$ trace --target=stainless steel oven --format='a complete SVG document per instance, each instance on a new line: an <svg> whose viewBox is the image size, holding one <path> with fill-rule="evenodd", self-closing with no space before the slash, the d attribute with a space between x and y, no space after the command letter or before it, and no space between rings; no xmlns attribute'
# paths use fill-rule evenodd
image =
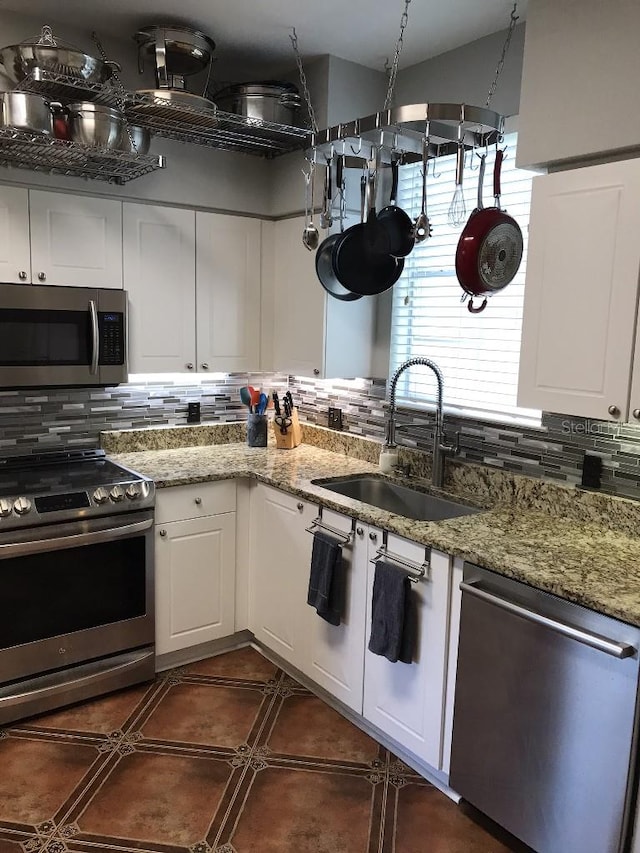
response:
<svg viewBox="0 0 640 853"><path fill-rule="evenodd" d="M0 387L31 387L79 385L113 385L127 380L126 338L126 315L127 295L125 291L68 287L0 284Z"/></svg>
<svg viewBox="0 0 640 853"><path fill-rule="evenodd" d="M154 490L152 481L106 459L102 451L47 454L0 472L0 724L153 678L155 670L154 628Z"/></svg>

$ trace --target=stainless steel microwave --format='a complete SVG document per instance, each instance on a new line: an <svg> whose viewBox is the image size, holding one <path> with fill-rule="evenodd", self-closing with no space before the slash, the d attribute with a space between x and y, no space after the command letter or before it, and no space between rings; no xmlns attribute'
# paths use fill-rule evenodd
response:
<svg viewBox="0 0 640 853"><path fill-rule="evenodd" d="M51 286L0 284L0 387L6 388L60 386L97 386L114 385L127 380L127 362L126 319L127 293L122 290L97 289Z"/></svg>

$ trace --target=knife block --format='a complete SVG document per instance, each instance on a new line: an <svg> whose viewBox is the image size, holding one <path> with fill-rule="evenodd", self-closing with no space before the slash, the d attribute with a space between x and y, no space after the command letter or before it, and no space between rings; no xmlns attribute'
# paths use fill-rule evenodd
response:
<svg viewBox="0 0 640 853"><path fill-rule="evenodd" d="M286 434L282 434L278 425L274 420L272 422L276 443L277 449L292 449L300 445L302 440L301 429L299 422L297 408L294 408L291 415L291 426L288 427Z"/></svg>

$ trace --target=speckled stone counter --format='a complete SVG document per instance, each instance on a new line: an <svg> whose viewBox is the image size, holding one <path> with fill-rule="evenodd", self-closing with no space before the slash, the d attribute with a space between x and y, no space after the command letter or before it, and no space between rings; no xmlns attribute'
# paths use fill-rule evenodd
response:
<svg viewBox="0 0 640 853"><path fill-rule="evenodd" d="M222 444L204 447L191 447L120 454L113 458L153 478L159 488L170 486L241 477L253 478L413 540L482 565L487 568L640 626L640 506L633 501L561 490L549 504L546 484L515 485L512 477L499 488L477 489L474 498L489 509L478 514L439 522L415 521L333 493L309 482L314 479L363 473L379 473L376 464L306 444L293 450L253 449L241 444ZM458 466L479 469L456 477L466 488L451 488L453 495L471 494L470 481L487 479L483 466ZM455 471L450 480L456 485Z"/></svg>

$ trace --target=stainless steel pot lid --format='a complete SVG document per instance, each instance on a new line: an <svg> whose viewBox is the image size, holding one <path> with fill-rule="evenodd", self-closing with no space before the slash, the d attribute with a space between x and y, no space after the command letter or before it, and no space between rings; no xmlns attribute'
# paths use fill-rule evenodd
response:
<svg viewBox="0 0 640 853"><path fill-rule="evenodd" d="M187 76L198 73L208 66L216 46L215 42L205 34L192 28L171 24L167 25L153 25L141 28L133 37L141 49L151 54L155 53L157 42L164 42L167 66L172 75Z"/></svg>
<svg viewBox="0 0 640 853"><path fill-rule="evenodd" d="M122 121L124 119L124 115L120 110L91 102L86 101L69 104L67 108L69 113L91 113Z"/></svg>
<svg viewBox="0 0 640 853"><path fill-rule="evenodd" d="M167 102L167 106L182 107L187 107L210 113L215 116L217 109L216 104L208 98L176 89L154 89L150 90L139 90L135 93L154 100L146 104L136 104L136 110L144 109L151 111L155 108L164 109L164 105L153 102L162 101Z"/></svg>
<svg viewBox="0 0 640 853"><path fill-rule="evenodd" d="M242 96L252 96L275 97L279 98L283 95L292 96L299 96L298 87L291 83L276 81L260 81L258 82L250 82L238 84L227 87L216 94L217 98L235 97Z"/></svg>

